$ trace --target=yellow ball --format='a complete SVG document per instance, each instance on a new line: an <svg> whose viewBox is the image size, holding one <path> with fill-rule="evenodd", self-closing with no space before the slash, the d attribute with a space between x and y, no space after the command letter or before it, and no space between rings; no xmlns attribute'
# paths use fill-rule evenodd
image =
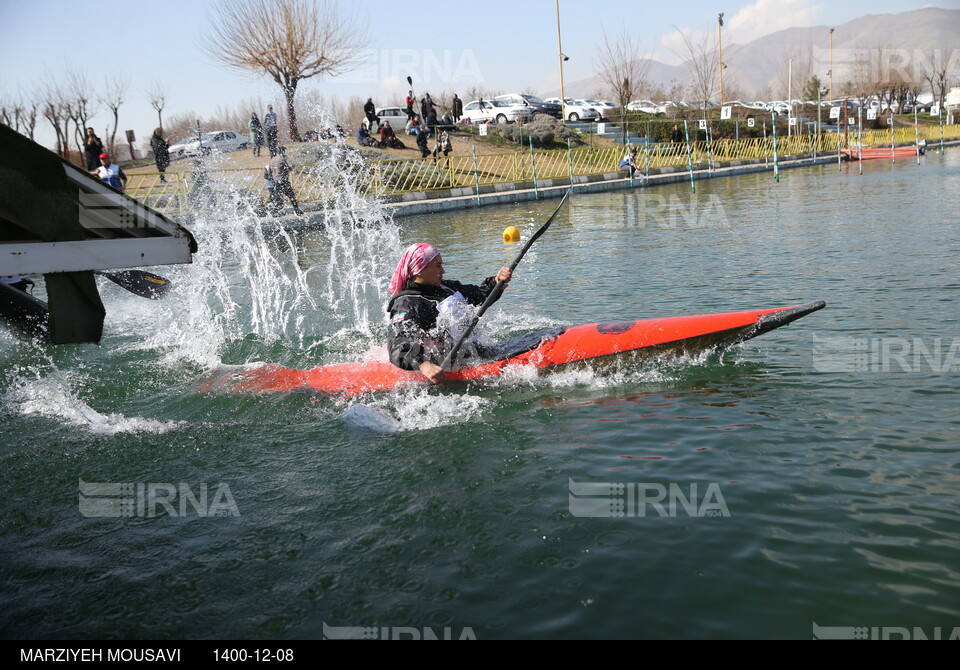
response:
<svg viewBox="0 0 960 670"><path fill-rule="evenodd" d="M503 238L505 242L515 242L520 240L520 232L516 227L512 226L507 228L503 232Z"/></svg>

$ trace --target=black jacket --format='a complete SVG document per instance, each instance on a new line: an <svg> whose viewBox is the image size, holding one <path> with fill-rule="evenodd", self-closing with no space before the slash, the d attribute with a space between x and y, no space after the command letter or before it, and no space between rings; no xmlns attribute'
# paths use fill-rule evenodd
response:
<svg viewBox="0 0 960 670"><path fill-rule="evenodd" d="M479 286L462 284L456 281L443 280L440 287L409 281L406 288L398 294L387 304L390 318L388 337L388 349L391 362L402 369L418 370L421 363L428 360L439 365L448 349L453 346L449 333L437 333L438 303L459 291L471 305L481 305L496 285L496 277L489 277Z"/></svg>
<svg viewBox="0 0 960 670"><path fill-rule="evenodd" d="M170 163L169 152L169 144L160 135L152 134L150 142L158 168L164 168L168 167Z"/></svg>

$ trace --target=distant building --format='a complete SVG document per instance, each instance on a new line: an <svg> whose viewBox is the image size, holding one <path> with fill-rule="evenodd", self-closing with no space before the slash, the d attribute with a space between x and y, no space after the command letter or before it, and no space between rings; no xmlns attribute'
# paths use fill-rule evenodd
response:
<svg viewBox="0 0 960 670"><path fill-rule="evenodd" d="M947 113L947 123L952 124L956 122L956 120L960 119L960 87L954 87L949 91L945 97L945 105Z"/></svg>

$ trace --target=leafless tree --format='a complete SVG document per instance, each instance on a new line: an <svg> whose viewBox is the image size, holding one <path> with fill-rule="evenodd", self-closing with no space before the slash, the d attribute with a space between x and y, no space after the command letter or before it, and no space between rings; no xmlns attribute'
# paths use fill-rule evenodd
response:
<svg viewBox="0 0 960 670"><path fill-rule="evenodd" d="M158 114L158 127L163 131L162 112L166 105L167 93L161 82L155 80L151 88L145 92L151 105Z"/></svg>
<svg viewBox="0 0 960 670"><path fill-rule="evenodd" d="M296 115L295 98L298 85L302 80L317 76L336 76L350 69L358 60L366 44L365 32L331 0L326 0L320 7L315 0L220 0L213 13L210 30L204 47L213 56L230 67L268 76L280 86L285 96L291 141L300 139Z"/></svg>
<svg viewBox="0 0 960 670"><path fill-rule="evenodd" d="M66 95L69 100L69 117L73 124L73 138L79 153L83 154L86 131L91 118L96 114L90 85L85 73L81 70L70 69L66 70L66 81L65 85Z"/></svg>
<svg viewBox="0 0 960 670"><path fill-rule="evenodd" d="M949 81L948 70L948 59L941 49L936 49L933 53L931 59L925 65L924 79L930 84L931 91L938 106L943 109Z"/></svg>
<svg viewBox="0 0 960 670"><path fill-rule="evenodd" d="M602 45L598 47L597 58L600 78L603 83L613 94L614 101L617 103L621 129L621 142L626 143L627 126L626 121L628 112L627 105L647 87L647 78L651 61L642 57L639 45L632 38L629 30L625 29L616 39L612 40L604 32Z"/></svg>
<svg viewBox="0 0 960 670"><path fill-rule="evenodd" d="M676 54L683 59L690 74L691 87L698 100L702 103L704 109L717 87L719 55L710 33L704 33L698 37L678 29L680 35L683 42L683 48Z"/></svg>
<svg viewBox="0 0 960 670"><path fill-rule="evenodd" d="M118 128L119 109L126 100L127 94L129 87L129 81L121 76L106 80L104 91L99 99L110 111L113 117L113 129L109 135L108 146L108 152L111 154L115 153L115 139Z"/></svg>
<svg viewBox="0 0 960 670"><path fill-rule="evenodd" d="M54 131L56 139L56 152L62 157L67 158L69 151L69 130L72 111L70 102L64 88L56 82L49 80L39 96L40 101L39 106L41 114L50 124Z"/></svg>
<svg viewBox="0 0 960 670"><path fill-rule="evenodd" d="M36 95L25 96L21 93L16 104L19 115L19 123L22 128L21 132L34 141L35 131L37 120L39 105Z"/></svg>
<svg viewBox="0 0 960 670"><path fill-rule="evenodd" d="M875 94L878 84L874 75L874 66L871 60L870 50L856 48L848 71L840 89L843 94L857 101L859 106L863 107L871 96Z"/></svg>

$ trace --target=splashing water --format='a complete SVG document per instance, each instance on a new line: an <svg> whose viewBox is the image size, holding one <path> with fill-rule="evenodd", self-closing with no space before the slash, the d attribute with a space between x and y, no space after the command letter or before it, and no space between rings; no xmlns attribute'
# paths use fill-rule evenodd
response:
<svg viewBox="0 0 960 670"><path fill-rule="evenodd" d="M115 413L100 413L80 398L77 390L85 381L77 372L55 370L43 376L33 369L33 374L21 376L4 394L4 403L10 411L25 415L46 417L71 427L80 428L97 435L107 436L136 433L147 433L160 434L175 430L187 424L181 421L164 421L140 417L130 417Z"/></svg>
<svg viewBox="0 0 960 670"><path fill-rule="evenodd" d="M276 345L290 357L309 352L314 362L330 349L349 347L352 353L363 352L362 343L383 332L382 307L386 299L386 280L399 251L398 229L377 198L360 196L360 186L369 169L360 154L342 141L308 143L287 154L292 166L305 169L300 190L308 196L310 212L300 218L279 220L256 217L255 203L251 203L249 184L238 182L232 174L208 172L208 197L188 215L188 226L199 244L192 265L163 270L173 279L174 290L159 308L156 304L137 308L137 319L152 311L155 326L143 342L143 348L165 350L165 363L184 361L207 367L221 363L226 355L242 358L230 362L251 362L262 356L277 357ZM262 346L236 347L230 346L243 340L255 340Z"/></svg>

